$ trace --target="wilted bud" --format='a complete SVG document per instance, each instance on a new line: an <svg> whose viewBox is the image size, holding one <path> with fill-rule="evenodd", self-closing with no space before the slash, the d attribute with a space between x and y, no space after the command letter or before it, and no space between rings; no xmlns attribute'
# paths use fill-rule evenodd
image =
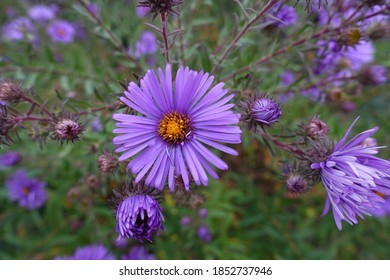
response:
<svg viewBox="0 0 390 280"><path fill-rule="evenodd" d="M316 116L312 118L311 119L306 125L305 130L305 135L311 139L322 138L326 137L326 136L329 132L329 128L326 123L322 121Z"/></svg>
<svg viewBox="0 0 390 280"><path fill-rule="evenodd" d="M390 26L388 22L384 21L378 21L380 22L376 22L370 25L367 30L367 36L372 40L378 40L383 39L387 37L390 31Z"/></svg>
<svg viewBox="0 0 390 280"><path fill-rule="evenodd" d="M204 202L204 200L203 196L196 194L195 194L191 196L189 203L191 206L192 207L195 209L199 208L199 207L203 206Z"/></svg>
<svg viewBox="0 0 390 280"><path fill-rule="evenodd" d="M98 162L97 160L99 170L103 173L108 174L115 172L119 164L117 156L112 153L106 151L98 157Z"/></svg>
<svg viewBox="0 0 390 280"><path fill-rule="evenodd" d="M66 113L64 113L57 117L55 117L51 127L52 131L52 136L51 134L52 139L60 141L62 145L63 141L70 142L68 141L74 142L80 139L80 136L84 130L84 126L78 122L78 116Z"/></svg>
<svg viewBox="0 0 390 280"><path fill-rule="evenodd" d="M10 81L1 81L0 84L0 101L2 101L14 103L18 102L23 96L24 92L20 86Z"/></svg>
<svg viewBox="0 0 390 280"><path fill-rule="evenodd" d="M331 102L337 102L342 100L343 96L343 90L341 88L337 87L331 87L326 93L326 99Z"/></svg>
<svg viewBox="0 0 390 280"><path fill-rule="evenodd" d="M359 72L357 77L360 83L364 85L373 85L371 86L380 85L386 83L387 79L387 70L384 66L378 65L370 65L363 67Z"/></svg>
<svg viewBox="0 0 390 280"><path fill-rule="evenodd" d="M264 94L259 97L255 93L255 95L247 100L241 104L243 111L244 111L242 115L243 120L247 123L248 129L256 128L258 125L263 126L265 125L268 126L272 125L272 123L277 122L282 113L280 105L271 97Z"/></svg>
<svg viewBox="0 0 390 280"><path fill-rule="evenodd" d="M302 194L308 191L309 187L308 183L304 177L298 174L297 174L292 173L288 175L286 181L286 185L287 189L290 194L297 195Z"/></svg>
<svg viewBox="0 0 390 280"><path fill-rule="evenodd" d="M158 16L156 15L163 14L174 14L178 15L178 12L173 9L174 7L183 3L183 1L181 0L143 0L138 3L137 7L144 7L149 8L148 12L144 15L146 16L150 14L153 14L153 19Z"/></svg>

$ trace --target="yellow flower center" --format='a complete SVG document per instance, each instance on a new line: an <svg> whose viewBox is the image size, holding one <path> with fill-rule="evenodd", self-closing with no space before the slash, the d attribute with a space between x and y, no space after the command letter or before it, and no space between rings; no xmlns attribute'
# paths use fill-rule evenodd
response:
<svg viewBox="0 0 390 280"><path fill-rule="evenodd" d="M185 140L186 137L191 131L190 121L189 118L182 114L176 112L172 112L165 115L164 116L159 123L158 128L158 134L166 141L170 144L176 144L180 143Z"/></svg>

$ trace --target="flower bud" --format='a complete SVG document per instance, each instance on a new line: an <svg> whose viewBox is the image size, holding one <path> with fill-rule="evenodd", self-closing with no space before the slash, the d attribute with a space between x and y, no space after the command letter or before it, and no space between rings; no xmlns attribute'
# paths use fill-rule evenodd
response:
<svg viewBox="0 0 390 280"><path fill-rule="evenodd" d="M370 25L367 30L367 36L372 40L378 40L383 39L387 37L390 31L390 26L388 22L382 21L378 21L380 22L376 22Z"/></svg>
<svg viewBox="0 0 390 280"><path fill-rule="evenodd" d="M305 135L312 139L321 138L325 138L329 131L329 128L326 123L322 121L316 116L312 118L311 119L307 124L305 128Z"/></svg>
<svg viewBox="0 0 390 280"><path fill-rule="evenodd" d="M372 85L372 86L379 85L386 83L387 79L387 70L384 66L378 65L370 65L363 67L359 72L357 77L360 83L367 86Z"/></svg>
<svg viewBox="0 0 390 280"><path fill-rule="evenodd" d="M306 192L309 188L308 184L305 178L298 174L296 174L292 173L288 175L286 181L286 186L289 193L294 195L298 195Z"/></svg>
<svg viewBox="0 0 390 280"><path fill-rule="evenodd" d="M105 174L109 174L115 172L119 164L117 156L107 151L106 151L98 157L98 162L97 160L98 167L101 172Z"/></svg>
<svg viewBox="0 0 390 280"><path fill-rule="evenodd" d="M142 7L149 8L149 9L145 15L146 16L150 14L153 14L153 19L158 16L156 15L162 14L167 14L165 13L173 14L177 14L178 16L178 12L173 9L174 7L183 3L183 1L181 0L143 0L138 3L137 7Z"/></svg>
<svg viewBox="0 0 390 280"><path fill-rule="evenodd" d="M64 141L69 142L69 141L74 142L80 140L80 136L84 130L84 126L78 122L78 116L66 113L59 116L60 117L55 117L51 127L53 131L51 137L53 139L61 142L61 145Z"/></svg>
<svg viewBox="0 0 390 280"><path fill-rule="evenodd" d="M2 101L14 103L18 102L23 96L24 92L21 88L21 87L14 83L10 81L1 81L0 84L0 101Z"/></svg>

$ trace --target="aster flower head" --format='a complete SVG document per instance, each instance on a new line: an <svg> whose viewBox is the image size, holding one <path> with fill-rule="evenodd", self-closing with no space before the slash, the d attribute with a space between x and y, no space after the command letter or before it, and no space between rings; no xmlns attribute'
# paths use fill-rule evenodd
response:
<svg viewBox="0 0 390 280"><path fill-rule="evenodd" d="M143 18L147 15L149 11L149 7L139 6L137 6L136 9L136 13L139 18Z"/></svg>
<svg viewBox="0 0 390 280"><path fill-rule="evenodd" d="M301 175L296 173L292 173L288 175L286 179L286 185L288 193L294 195L299 195L304 193L308 191L309 187L307 180Z"/></svg>
<svg viewBox="0 0 390 280"><path fill-rule="evenodd" d="M66 44L70 43L74 41L74 36L76 35L76 31L74 26L70 23L64 20L56 20L52 22L51 22L47 28L47 32L53 42L57 42L61 43Z"/></svg>
<svg viewBox="0 0 390 280"><path fill-rule="evenodd" d="M152 14L153 15L153 19L157 17L157 15L162 14L174 14L178 15L178 12L173 8L183 3L183 0L142 0L138 3L137 7L145 7L149 9L146 15Z"/></svg>
<svg viewBox="0 0 390 280"><path fill-rule="evenodd" d="M381 159L375 156L378 152L379 147L370 147L361 143L379 129L377 127L363 132L357 135L347 142L345 142L353 126L357 120L357 118L347 131L345 135L337 144L331 153L323 159L312 163L311 168L318 172L327 192L327 196L323 216L332 208L334 219L340 231L342 228L342 219L353 225L358 223L357 217L364 218L364 215L370 215L376 209L381 208L385 200L377 194L379 192L385 195L390 195L390 161Z"/></svg>
<svg viewBox="0 0 390 280"><path fill-rule="evenodd" d="M38 22L45 22L54 19L56 15L57 7L55 6L37 5L33 5L35 6L30 7L28 11L28 16L32 19Z"/></svg>
<svg viewBox="0 0 390 280"><path fill-rule="evenodd" d="M307 137L311 139L323 138L327 136L329 132L329 128L327 124L321 120L318 116L314 116L310 118L310 119L306 124L302 125L301 125L303 132L302 134Z"/></svg>
<svg viewBox="0 0 390 280"><path fill-rule="evenodd" d="M144 78L140 79L140 87L132 81L120 100L138 113L138 115L118 114L113 115L117 128L112 132L122 134L113 139L113 144L117 147L116 152L125 152L120 156L119 161L132 158L127 167L132 173L137 174L135 182L137 183L145 177L145 184L161 190L167 180L170 191L175 189L175 177L181 177L187 190L189 187L191 177L197 185L207 186L208 182L207 173L215 179L219 178L212 165L225 171L228 165L208 149L207 145L229 154L236 155L238 152L220 143L240 144L241 129L237 126L240 116L230 109L235 105L227 103L233 98L232 94L226 95L228 91L223 88L224 84L220 83L209 89L213 81L214 77L202 72L193 71L188 68L180 67L172 84L171 65L167 64L165 74L160 68L157 75L153 70L148 70Z"/></svg>
<svg viewBox="0 0 390 280"><path fill-rule="evenodd" d="M72 256L58 257L55 259L62 260L114 260L115 258L114 254L109 253L106 247L100 244L94 244L86 246L78 248L77 248Z"/></svg>
<svg viewBox="0 0 390 280"><path fill-rule="evenodd" d="M290 6L282 4L279 4L274 6L273 11L274 15L278 20L271 19L274 23L275 26L280 28L285 27L287 27L296 24L298 20L298 14L294 8Z"/></svg>
<svg viewBox="0 0 390 280"><path fill-rule="evenodd" d="M212 237L210 232L208 228L209 227L204 226L200 226L197 231L197 234L199 238L203 241L207 243L211 241Z"/></svg>
<svg viewBox="0 0 390 280"><path fill-rule="evenodd" d="M156 35L152 32L148 31L144 31L141 35L135 46L134 56L137 60L138 59L143 56L146 56L155 54L158 50L158 44ZM130 46L128 51L129 55L132 55L133 51L132 46L131 48Z"/></svg>
<svg viewBox="0 0 390 280"><path fill-rule="evenodd" d="M159 230L165 231L163 224L164 220L162 213L162 208L160 205L161 195L157 190L145 186L141 183L134 186L128 185L120 192L115 192L116 196L115 205L116 203L116 217L117 223L116 230L119 234L117 241L119 241L123 238L132 238L138 241L143 242L144 239L152 243L152 236L154 233L159 234Z"/></svg>
<svg viewBox="0 0 390 280"><path fill-rule="evenodd" d="M85 126L78 121L79 117L76 115L65 112L66 113L61 113L57 116L55 116L51 125L51 132L52 130L51 138L61 142L61 144L66 141L67 142L71 141L72 143L79 140L81 135L85 128Z"/></svg>
<svg viewBox="0 0 390 280"><path fill-rule="evenodd" d="M6 167L13 166L20 162L21 158L20 154L18 152L12 151L10 151L0 155L0 168L1 166Z"/></svg>
<svg viewBox="0 0 390 280"><path fill-rule="evenodd" d="M243 120L247 123L248 129L256 128L258 126L270 126L278 120L282 114L281 106L274 100L274 98L266 94L258 95L256 92L255 94L242 103L241 102L241 106L244 112L243 116Z"/></svg>
<svg viewBox="0 0 390 280"><path fill-rule="evenodd" d="M103 173L106 174L114 173L118 167L119 165L118 159L117 156L110 152L106 150L98 157L98 161L97 162L99 170Z"/></svg>
<svg viewBox="0 0 390 280"><path fill-rule="evenodd" d="M122 255L121 259L124 260L155 260L155 258L154 254L150 253L142 246L134 246L128 254Z"/></svg>
<svg viewBox="0 0 390 280"><path fill-rule="evenodd" d="M3 27L2 34L5 39L9 41L26 40L31 42L37 39L35 34L35 30L34 26L32 22L29 18L25 17L19 17L4 25Z"/></svg>
<svg viewBox="0 0 390 280"><path fill-rule="evenodd" d="M6 184L8 191L9 197L11 201L18 201L20 207L26 208L31 210L40 207L44 204L47 199L47 194L45 189L46 183L40 181L34 178L31 179L27 177L27 172L21 169L15 172L11 177L7 179Z"/></svg>

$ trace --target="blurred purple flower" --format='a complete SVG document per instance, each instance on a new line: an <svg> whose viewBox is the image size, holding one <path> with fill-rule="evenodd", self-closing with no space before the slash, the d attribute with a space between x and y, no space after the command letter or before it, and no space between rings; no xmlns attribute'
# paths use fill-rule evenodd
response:
<svg viewBox="0 0 390 280"><path fill-rule="evenodd" d="M34 42L37 38L35 34L35 29L30 19L26 17L19 17L4 25L3 28L3 37L7 40L11 41L22 40L26 40L32 42Z"/></svg>
<svg viewBox="0 0 390 280"><path fill-rule="evenodd" d="M117 225L116 230L120 235L117 240L118 241L123 238L132 238L141 242L145 239L152 242L152 236L154 232L158 233L159 229L164 230L164 227L162 223L164 220L162 213L162 208L157 200L153 196L149 195L138 194L129 196L122 201L119 205L116 214Z"/></svg>
<svg viewBox="0 0 390 280"><path fill-rule="evenodd" d="M100 121L99 117L97 117L92 121L91 126L92 130L95 132L101 132L103 130L103 126Z"/></svg>
<svg viewBox="0 0 390 280"><path fill-rule="evenodd" d="M296 11L293 7L285 5L283 5L277 12L275 15L280 21L275 21L275 24L279 27L285 27L293 25L297 23L298 19L298 15Z"/></svg>
<svg viewBox="0 0 390 280"><path fill-rule="evenodd" d="M34 5L36 6L32 6L28 11L28 16L32 19L38 22L45 22L51 20L55 18L57 9L56 6Z"/></svg>
<svg viewBox="0 0 390 280"><path fill-rule="evenodd" d="M364 215L370 215L374 210L382 207L385 200L376 193L377 191L385 195L390 195L390 161L384 160L373 156L378 153L378 147L370 147L360 144L378 130L377 127L363 132L357 135L347 142L345 142L353 126L357 120L357 118L347 131L345 135L337 144L333 151L325 160L311 164L311 169L318 170L327 193L327 196L323 216L332 208L334 219L339 230L342 230L342 219L353 225L358 223L357 216L364 218Z"/></svg>
<svg viewBox="0 0 390 280"><path fill-rule="evenodd" d="M2 155L0 155L0 166L7 167L12 166L20 162L21 158L20 154L18 152L10 151L8 152L7 152Z"/></svg>
<svg viewBox="0 0 390 280"><path fill-rule="evenodd" d="M73 25L70 23L64 20L54 20L47 28L47 32L53 42L58 42L66 44L73 42L76 31Z"/></svg>
<svg viewBox="0 0 390 280"><path fill-rule="evenodd" d="M390 216L390 196L388 196L385 198L385 202L382 206L382 207L374 209L374 211L372 213L373 216L380 217L380 218L383 217Z"/></svg>
<svg viewBox="0 0 390 280"><path fill-rule="evenodd" d="M76 250L72 256L57 257L56 259L59 260L114 260L115 256L108 252L108 251L103 245L99 244L94 244L82 247L81 247L77 249Z"/></svg>
<svg viewBox="0 0 390 280"><path fill-rule="evenodd" d="M26 208L31 210L32 209L40 207L44 204L47 199L47 194L45 188L46 183L41 182L34 178L31 179L27 178L27 174L26 171L21 169L15 172L11 177L7 179L6 184L8 191L9 196L11 201L18 201L20 207Z"/></svg>
<svg viewBox="0 0 390 280"><path fill-rule="evenodd" d="M191 218L188 216L183 216L181 220L181 225L184 226L188 226L191 222Z"/></svg>
<svg viewBox="0 0 390 280"><path fill-rule="evenodd" d="M149 11L149 7L136 7L136 13L139 18L144 18L148 11Z"/></svg>
<svg viewBox="0 0 390 280"><path fill-rule="evenodd" d="M149 31L144 31L141 35L138 41L136 42L134 54L133 53L133 48L130 46L128 50L128 54L130 55L134 55L135 58L138 59L145 56L147 59L148 65L154 65L155 63L155 58L154 53L155 55L158 50L158 44L157 39L154 33Z"/></svg>
<svg viewBox="0 0 390 280"><path fill-rule="evenodd" d="M280 74L280 79L282 83L283 86L290 86L295 80L295 78L293 72L289 71L284 71L284 72Z"/></svg>
<svg viewBox="0 0 390 280"><path fill-rule="evenodd" d="M91 3L87 5L88 9L92 14L97 15L100 13L100 7L95 3Z"/></svg>
<svg viewBox="0 0 390 280"><path fill-rule="evenodd" d="M136 183L146 176L145 184L161 191L167 181L170 190L173 191L175 187L175 174L183 180L184 186L188 190L191 176L196 184L207 186L209 173L214 179L218 179L218 175L211 166L224 170L228 168L227 164L208 149L205 145L211 146L228 154L237 155L236 151L220 143L236 144L241 142L241 131L237 124L240 116L230 109L235 105L227 103L233 98L233 94L227 95L228 90L223 89L224 84L220 83L209 90L214 78L202 72L193 71L188 68L180 67L176 75L176 79L173 88L172 81L171 65L166 64L165 76L162 69L158 69L158 76L153 70L148 70L144 78L140 80L140 87L132 81L120 100L141 115L114 114L113 118L117 121L114 133L122 134L113 138L113 144L117 147L116 152L124 152L118 160L122 161L135 156L126 167L136 175Z"/></svg>
<svg viewBox="0 0 390 280"><path fill-rule="evenodd" d="M122 260L155 260L155 258L154 254L150 253L142 246L134 246L131 250L129 254L123 255L121 257Z"/></svg>
<svg viewBox="0 0 390 280"><path fill-rule="evenodd" d="M207 243L211 241L212 237L210 232L208 228L205 226L200 226L197 231L198 237L203 241Z"/></svg>
<svg viewBox="0 0 390 280"><path fill-rule="evenodd" d="M8 6L7 8L6 6L5 12L8 19L12 19L16 17L17 13L14 7L10 6Z"/></svg>
<svg viewBox="0 0 390 280"><path fill-rule="evenodd" d="M203 218L206 218L208 214L208 212L206 208L201 208L199 211L199 216Z"/></svg>
<svg viewBox="0 0 390 280"><path fill-rule="evenodd" d="M381 65L367 65L362 68L358 75L358 78L361 83L365 85L375 85L373 86L380 85L386 83L388 78L387 75L387 68Z"/></svg>

